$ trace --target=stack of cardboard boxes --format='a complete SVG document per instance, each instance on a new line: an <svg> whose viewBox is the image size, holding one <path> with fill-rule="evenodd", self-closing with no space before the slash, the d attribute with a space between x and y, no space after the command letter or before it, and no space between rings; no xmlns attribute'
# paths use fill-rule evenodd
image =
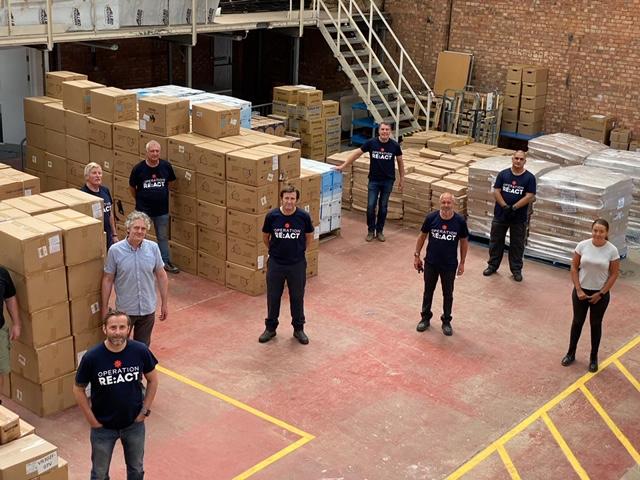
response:
<svg viewBox="0 0 640 480"><path fill-rule="evenodd" d="M501 130L526 135L534 135L542 131L545 109L548 80L548 69L543 67L528 65L513 65L507 68L507 82L502 117L502 123Z"/></svg>
<svg viewBox="0 0 640 480"><path fill-rule="evenodd" d="M342 208L350 211L352 204L353 170L353 164L352 164L342 171ZM331 165L337 166L342 165L347 158L356 150L349 150L342 152L333 154L327 157L326 162Z"/></svg>
<svg viewBox="0 0 640 480"><path fill-rule="evenodd" d="M341 138L341 117L339 114L339 102L328 100L323 100L322 105L322 118L324 123L325 133L325 156L327 157L340 152Z"/></svg>
<svg viewBox="0 0 640 480"><path fill-rule="evenodd" d="M630 150L631 133L631 129L619 127L611 130L610 135L610 144L611 148L621 150Z"/></svg>
<svg viewBox="0 0 640 480"><path fill-rule="evenodd" d="M10 168L8 165L0 164L0 201L2 200L40 193L40 179L36 176Z"/></svg>
<svg viewBox="0 0 640 480"><path fill-rule="evenodd" d="M614 119L612 116L604 114L593 114L581 121L579 125L580 136L592 140L599 142L605 145L609 143L610 135L614 125Z"/></svg>

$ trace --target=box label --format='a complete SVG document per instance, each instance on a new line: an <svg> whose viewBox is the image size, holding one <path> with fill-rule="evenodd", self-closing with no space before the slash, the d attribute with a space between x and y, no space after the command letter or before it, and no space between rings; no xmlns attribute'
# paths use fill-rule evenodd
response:
<svg viewBox="0 0 640 480"><path fill-rule="evenodd" d="M100 203L96 203L92 204L92 214L94 218L98 219L102 217L103 213Z"/></svg>
<svg viewBox="0 0 640 480"><path fill-rule="evenodd" d="M39 258L43 258L47 256L48 255L46 246L43 246L38 248L38 256Z"/></svg>
<svg viewBox="0 0 640 480"><path fill-rule="evenodd" d="M39 459L26 464L26 471L27 475L29 475L37 472L38 476L58 466L58 457L57 451L49 454Z"/></svg>
<svg viewBox="0 0 640 480"><path fill-rule="evenodd" d="M49 251L53 254L59 252L61 249L61 240L59 235L55 235L55 236L49 238Z"/></svg>
<svg viewBox="0 0 640 480"><path fill-rule="evenodd" d="M274 155L272 158L272 170L277 170L279 167L279 160L277 155Z"/></svg>

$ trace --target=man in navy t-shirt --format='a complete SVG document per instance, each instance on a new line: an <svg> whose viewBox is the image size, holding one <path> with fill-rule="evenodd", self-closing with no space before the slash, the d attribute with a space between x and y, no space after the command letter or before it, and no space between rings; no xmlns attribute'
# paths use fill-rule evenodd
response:
<svg viewBox="0 0 640 480"><path fill-rule="evenodd" d="M91 479L109 479L109 467L115 442L120 439L123 447L127 471L127 480L142 479L144 475L143 462L145 434L145 421L151 413L150 409L158 389L158 377L155 368L157 360L145 344L128 338L131 328L131 321L127 315L121 312L110 312L103 321L103 330L106 336L106 340L85 353L79 364L73 391L78 405L91 427L92 470ZM91 385L91 403L86 396L85 390L87 385ZM147 380L146 394L143 394L141 381L143 377Z"/></svg>
<svg viewBox="0 0 640 480"><path fill-rule="evenodd" d="M169 230L169 183L177 179L170 163L160 158L160 144L153 140L146 144L146 158L132 169L129 181L131 193L136 203L136 210L146 213L153 222L158 244L164 264L165 270L171 273L178 273L180 269L171 263L168 238Z"/></svg>
<svg viewBox="0 0 640 480"><path fill-rule="evenodd" d="M427 215L421 229L416 245L414 256L414 268L419 272L424 271L424 289L421 313L421 320L416 327L417 331L422 332L429 328L432 315L431 309L434 291L439 277L440 278L443 295L443 315L441 316L443 333L449 337L453 333L451 325L452 315L453 295L455 276L464 274L464 266L468 248L468 229L465 219L459 214L454 212L454 196L450 193L443 193L440 197L440 210ZM420 257L422 248L428 238L424 264ZM458 245L460 250L460 262L457 255Z"/></svg>
<svg viewBox="0 0 640 480"><path fill-rule="evenodd" d="M293 185L288 185L280 192L281 202L281 207L273 209L267 213L262 230L263 234L263 240L269 251L267 274L267 304L268 312L265 321L265 329L259 338L260 343L267 342L276 336L281 302L285 281L289 290L290 306L294 336L301 344L308 344L309 340L304 330L305 317L304 312L304 294L306 282L306 269L307 265L305 255L306 248L313 240L314 228L309 214L304 210L295 207L301 193Z"/></svg>
<svg viewBox="0 0 640 480"><path fill-rule="evenodd" d="M391 132L391 125L382 121L378 129L378 137L367 141L347 158L343 164L334 168L340 171L352 163L364 153L369 151L370 159L367 210L367 219L368 233L365 241L369 242L376 238L382 242L386 241L383 231L386 219L389 199L395 180L395 162L397 161L399 174L398 189L402 191L404 179L404 167L401 148L397 141L390 138ZM379 207L376 216L376 205Z"/></svg>
<svg viewBox="0 0 640 480"><path fill-rule="evenodd" d="M512 155L512 167L499 172L493 187L496 201L494 208L494 217L491 225L488 266L483 272L483 276L490 276L498 270L503 256L507 231L510 231L509 264L514 280L518 282L522 281L522 268L528 218L528 205L535 200L536 186L536 180L533 174L525 170L526 152L519 150Z"/></svg>
<svg viewBox="0 0 640 480"><path fill-rule="evenodd" d="M111 194L108 188L102 185L102 167L98 164L94 162L89 162L84 169L85 184L80 190L103 199L103 214L104 230L106 237L107 251L112 244L118 241L117 233L115 225L115 216Z"/></svg>

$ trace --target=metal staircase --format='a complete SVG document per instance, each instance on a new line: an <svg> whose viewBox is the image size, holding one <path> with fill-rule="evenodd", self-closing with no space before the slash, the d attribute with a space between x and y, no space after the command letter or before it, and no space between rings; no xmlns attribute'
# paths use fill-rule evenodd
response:
<svg viewBox="0 0 640 480"><path fill-rule="evenodd" d="M428 130L428 121L422 126L416 117L429 118L428 114L434 94L373 0L360 0L360 3L369 3L369 8L363 12L356 0L338 0L336 9L334 0L329 8L325 0L315 0L317 18L330 18L330 22L318 22L318 27L340 64L377 124L384 122L392 124L396 137L421 130ZM389 34L385 39L386 45L375 30L374 24L380 21ZM408 80L406 75L410 75L414 80L414 87ZM426 96L426 104L422 103Z"/></svg>

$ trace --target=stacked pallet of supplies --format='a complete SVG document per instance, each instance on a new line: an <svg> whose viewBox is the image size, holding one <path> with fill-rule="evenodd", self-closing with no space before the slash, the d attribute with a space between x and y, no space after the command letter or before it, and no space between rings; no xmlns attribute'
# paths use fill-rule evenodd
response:
<svg viewBox="0 0 640 480"><path fill-rule="evenodd" d="M625 151L619 150L607 149L592 154L587 157L584 165L602 168L612 172L616 172L624 174L632 179L633 185L633 199L629 211L628 227L626 232L627 240L632 242L636 245L640 243L640 152Z"/></svg>
<svg viewBox="0 0 640 480"><path fill-rule="evenodd" d="M612 149L622 150L624 151L628 150L635 151L637 148L630 148L631 144L631 137L632 131L628 128L618 127L611 130L610 135L610 145Z"/></svg>
<svg viewBox="0 0 640 480"><path fill-rule="evenodd" d="M580 136L603 144L608 144L610 140L610 133L614 127L615 120L612 116L604 114L594 114L580 121L579 128Z"/></svg>
<svg viewBox="0 0 640 480"><path fill-rule="evenodd" d="M472 139L466 136L447 133L442 133L441 135L432 137L427 140L427 147L431 150L438 151L444 153L451 153L453 148L458 148L471 143Z"/></svg>
<svg viewBox="0 0 640 480"><path fill-rule="evenodd" d="M352 205L353 170L353 164L352 164L342 171L342 208L350 210ZM347 158L359 149L355 149L333 154L326 159L327 164L337 166L342 165Z"/></svg>
<svg viewBox="0 0 640 480"><path fill-rule="evenodd" d="M420 131L404 137L402 145L404 151L404 147L411 148L416 148L420 149L426 146L428 140L436 137L443 136L446 132L442 132L433 130L426 131Z"/></svg>
<svg viewBox="0 0 640 480"><path fill-rule="evenodd" d="M0 405L0 478L12 479L66 480L69 478L68 463L63 458L59 456L57 447L35 434L35 428L23 419L16 413Z"/></svg>
<svg viewBox="0 0 640 480"><path fill-rule="evenodd" d="M597 218L603 218L609 222L609 241L615 245L622 256L627 254L625 239L630 206L632 202L633 185L631 179L624 175L595 167L578 165L569 167L557 168L544 174L539 178L536 205L531 219L529 237L525 253L533 257L569 264L578 241L590 238L593 221Z"/></svg>
<svg viewBox="0 0 640 480"><path fill-rule="evenodd" d="M415 172L405 175L405 183L402 194L404 210L403 217L403 224L410 226L422 224L426 214L430 211L432 191L432 184L439 179Z"/></svg>
<svg viewBox="0 0 640 480"><path fill-rule="evenodd" d="M546 160L561 165L581 165L590 154L606 149L607 147L599 142L569 134L561 133L540 136L528 142L528 159L535 159Z"/></svg>
<svg viewBox="0 0 640 480"><path fill-rule="evenodd" d="M321 188L320 193L320 211L319 234L322 235L330 232L339 230L341 226L341 215L343 188L343 178L341 173L337 171L330 165L312 160L302 158L302 169L306 172L313 172L320 175Z"/></svg>
<svg viewBox="0 0 640 480"><path fill-rule="evenodd" d="M275 118L271 117L265 117L258 115L252 115L251 120L251 130L258 131L272 135L279 136L284 136L286 129L286 117Z"/></svg>
<svg viewBox="0 0 640 480"><path fill-rule="evenodd" d="M507 79L502 116L501 130L507 132L516 132L523 135L533 135L541 132L544 117L547 91L548 69L543 67L530 65L512 65L507 68Z"/></svg>
<svg viewBox="0 0 640 480"><path fill-rule="evenodd" d="M330 100L323 100L322 105L322 119L324 123L325 133L325 157L329 157L329 156L340 152L341 144L341 125L342 119L339 113L339 102Z"/></svg>

